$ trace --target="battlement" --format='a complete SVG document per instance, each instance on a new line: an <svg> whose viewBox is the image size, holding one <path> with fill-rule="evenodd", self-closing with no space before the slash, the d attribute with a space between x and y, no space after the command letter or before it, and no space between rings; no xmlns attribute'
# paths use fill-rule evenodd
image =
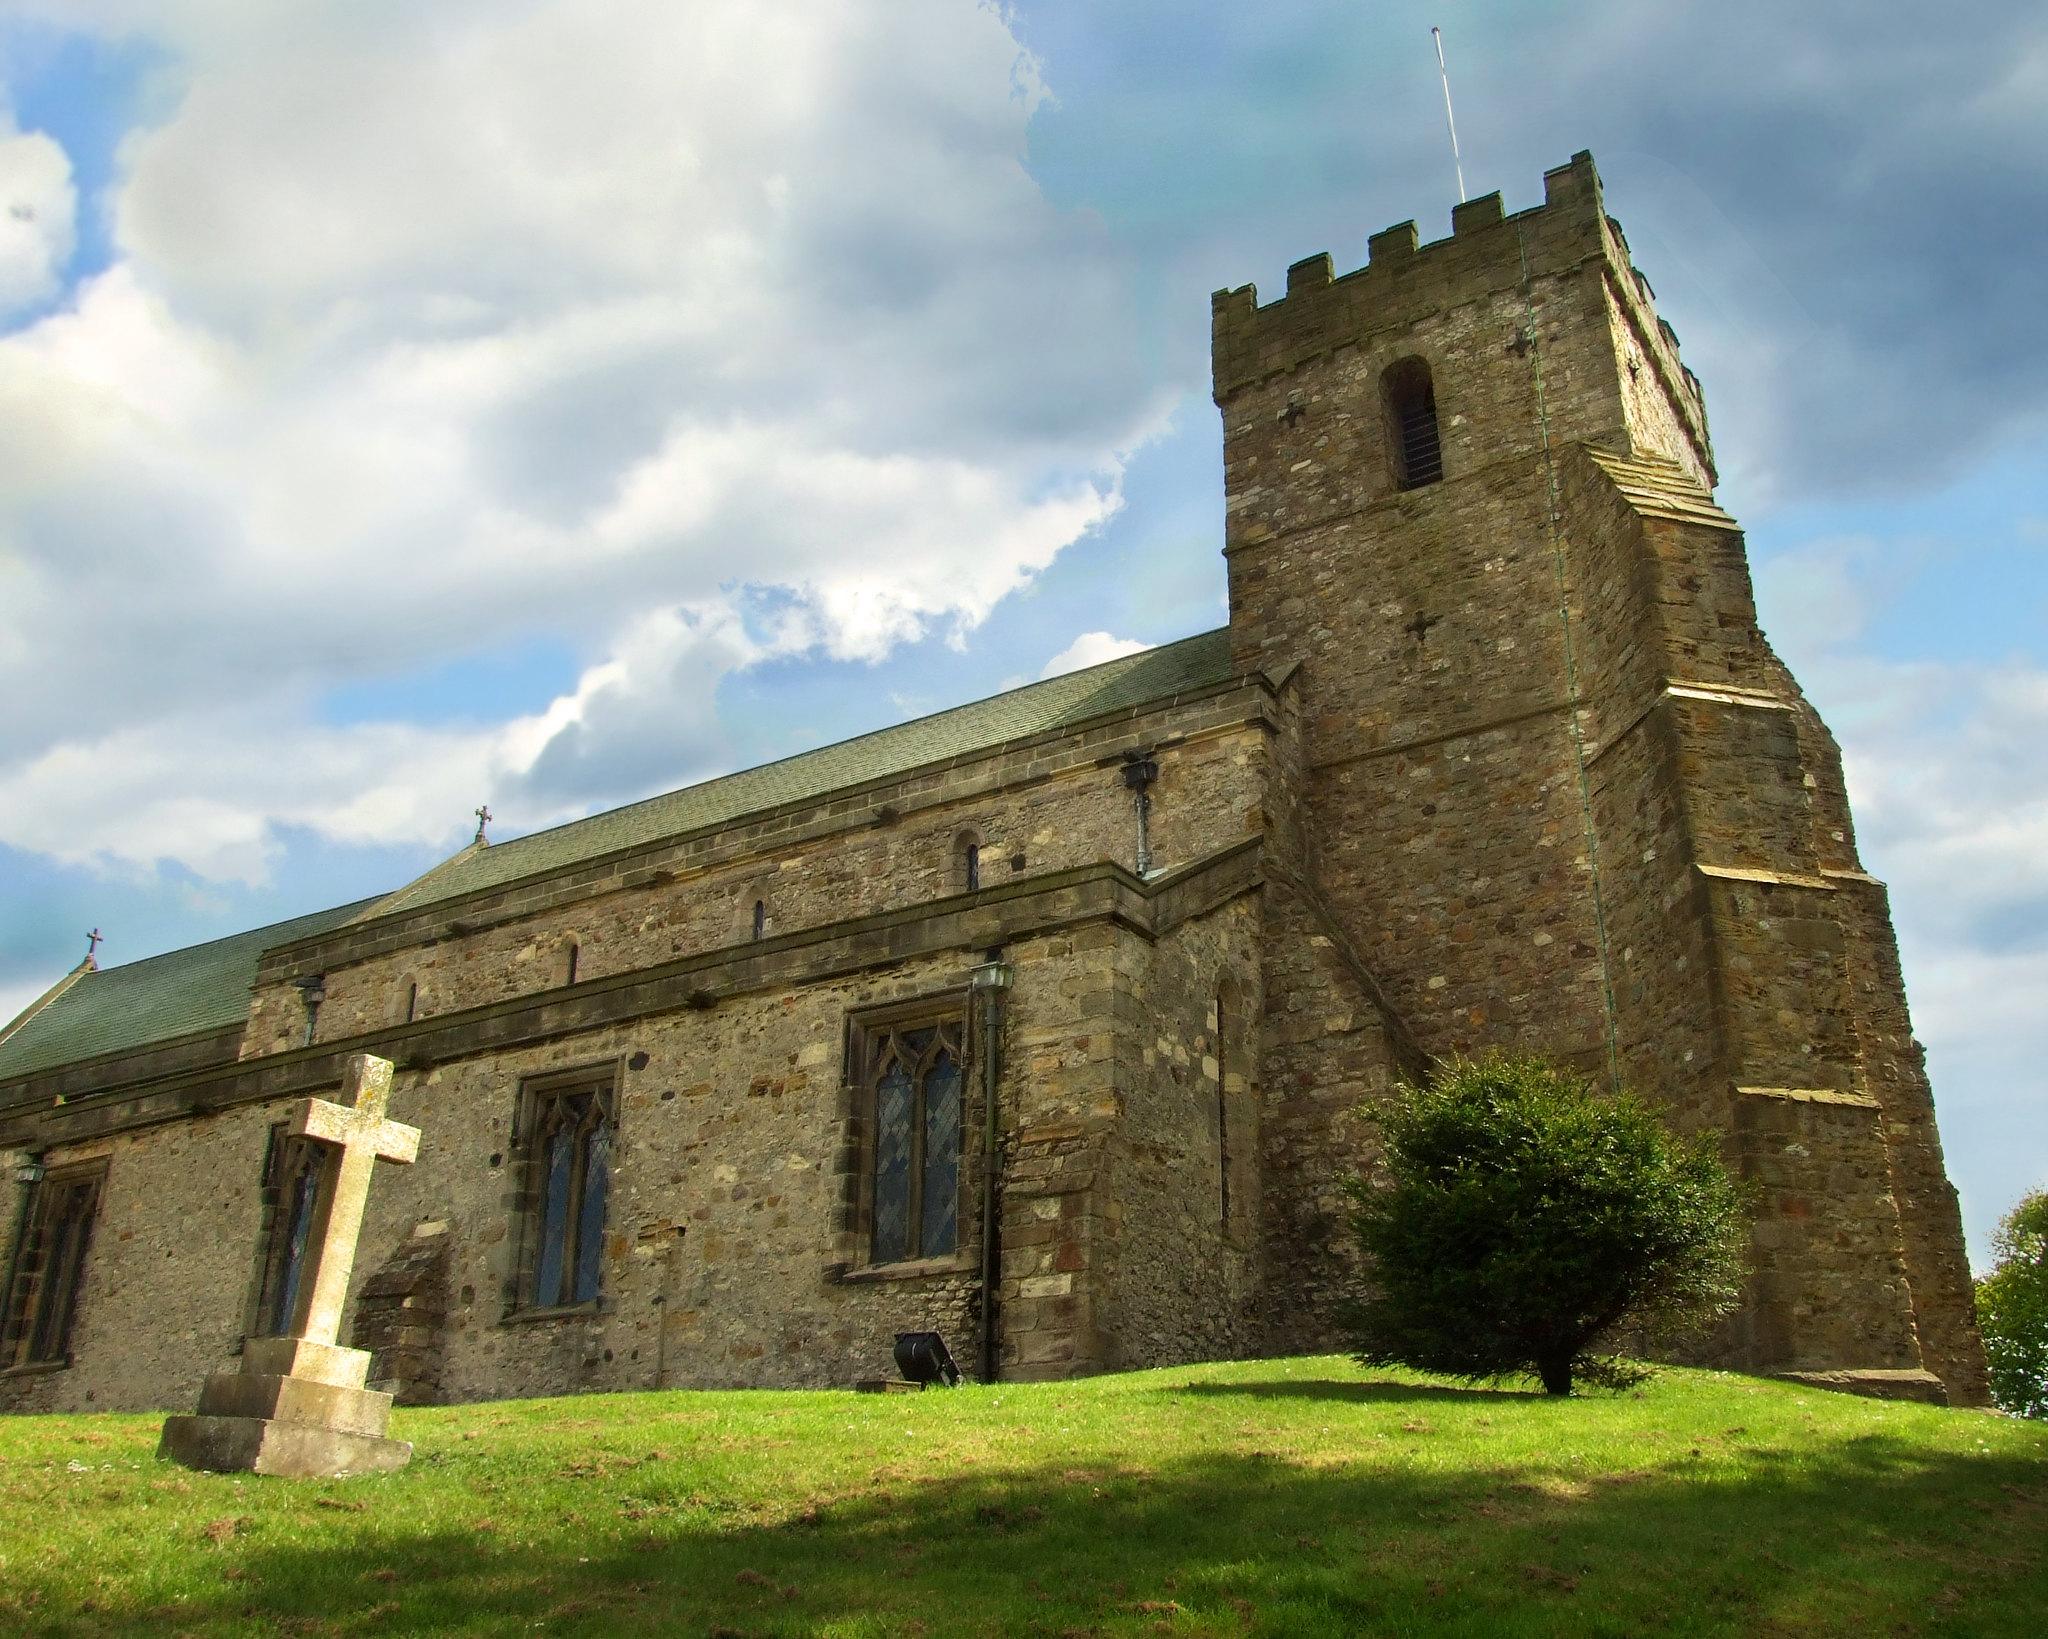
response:
<svg viewBox="0 0 2048 1639"><path fill-rule="evenodd" d="M1704 402L1698 380L1679 358L1677 333L1655 313L1652 287L1632 262L1620 225L1605 211L1601 183L1590 152L1580 151L1568 164L1546 171L1543 204L1509 214L1498 191L1453 207L1449 237L1423 243L1412 219L1369 235L1365 265L1340 276L1328 251L1301 259L1288 269L1286 294L1262 306L1255 284L1217 291L1212 295L1212 359L1215 400L1221 406L1248 388L1344 346L1371 346L1466 305L1598 270L1610 301L1658 381L1705 467L1712 471Z"/></svg>

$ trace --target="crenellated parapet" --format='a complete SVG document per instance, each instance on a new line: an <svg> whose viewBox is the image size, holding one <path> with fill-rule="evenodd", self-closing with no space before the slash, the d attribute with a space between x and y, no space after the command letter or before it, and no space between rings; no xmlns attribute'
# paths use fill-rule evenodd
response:
<svg viewBox="0 0 2048 1639"><path fill-rule="evenodd" d="M1596 373L1602 401L1593 431L1637 444L1661 443L1711 487L1715 477L1703 398L1698 380L1679 358L1677 335L1656 313L1650 282L1634 267L1622 230L1604 209L1601 185L1590 154L1582 151L1568 164L1546 172L1543 204L1510 214L1497 192L1454 207L1449 237L1424 243L1413 220L1393 225L1368 237L1366 265L1339 276L1327 251L1291 265L1285 295L1262 306L1254 284L1212 294L1213 397L1227 409L1239 395L1342 349L1386 350L1474 305L1538 307L1538 295L1593 274L1610 312L1608 356ZM1510 344L1517 367L1526 364L1528 346L1543 347L1551 339L1534 325L1535 334Z"/></svg>

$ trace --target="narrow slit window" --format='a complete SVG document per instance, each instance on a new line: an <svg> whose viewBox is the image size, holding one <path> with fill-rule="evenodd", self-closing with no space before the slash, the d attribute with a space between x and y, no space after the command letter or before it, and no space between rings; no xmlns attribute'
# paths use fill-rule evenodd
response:
<svg viewBox="0 0 2048 1639"><path fill-rule="evenodd" d="M963 849L962 874L965 890L971 892L978 891L981 885L980 856L980 848L978 844L970 843Z"/></svg>
<svg viewBox="0 0 2048 1639"><path fill-rule="evenodd" d="M1382 379L1388 409L1397 486L1409 491L1438 482L1444 476L1437 409L1430 370L1423 360L1411 357L1389 366Z"/></svg>
<svg viewBox="0 0 2048 1639"><path fill-rule="evenodd" d="M1217 1068L1216 1109L1216 1127L1220 1222L1227 1228L1231 1221L1231 1199L1230 1180L1231 1158L1228 1088L1228 1061L1225 1042L1225 1002L1220 990L1212 1002L1215 1010L1214 1055Z"/></svg>
<svg viewBox="0 0 2048 1639"><path fill-rule="evenodd" d="M756 941L761 940L765 935L767 916L767 909L764 900L754 901L752 912L751 937Z"/></svg>
<svg viewBox="0 0 2048 1639"><path fill-rule="evenodd" d="M580 945L572 940L566 948L566 984L572 986L577 984L580 959Z"/></svg>

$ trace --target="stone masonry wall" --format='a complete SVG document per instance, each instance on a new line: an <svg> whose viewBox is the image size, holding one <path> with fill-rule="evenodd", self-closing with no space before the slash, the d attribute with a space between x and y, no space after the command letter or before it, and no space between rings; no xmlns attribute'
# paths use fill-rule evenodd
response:
<svg viewBox="0 0 2048 1639"><path fill-rule="evenodd" d="M453 1011L565 985L572 942L579 983L750 939L755 901L767 907L767 932L779 933L962 893L959 842L976 840L986 886L1107 858L1132 865L1137 832L1132 797L1121 779L1122 752L1133 747L1158 748L1149 827L1156 868L1171 868L1257 833L1259 792L1251 771L1262 731L1245 719L1257 700L1244 692L1200 711L1165 711L1105 733L1062 756L1057 773L1019 780L1027 755L972 763L875 794L852 813L835 812L765 851L745 851L726 833L701 850L681 845L649 851L633 873L603 875L586 890L547 895L538 911L524 908L539 895L521 885L439 916L415 918L424 935L392 951L358 957L361 935L344 934L323 942L339 959L321 967L326 990L315 1040L335 1040L405 1019L409 991L416 985L418 1017ZM304 1008L290 977L275 977L258 989L243 1055L283 1051L304 1041Z"/></svg>
<svg viewBox="0 0 2048 1639"><path fill-rule="evenodd" d="M1973 1397L1970 1341L1944 1352L1936 1336L1970 1337L1957 1229L1911 1062L1888 930L1850 905L1861 888L1834 749L1759 634L1740 535L1706 496L1714 477L1703 405L1583 159L1547 178L1545 207L1504 219L1495 199L1459 209L1452 239L1421 249L1410 224L1373 237L1367 268L1333 281L1328 257L1296 264L1285 300L1261 310L1249 289L1215 298L1216 394L1224 419L1232 627L1240 663L1278 676L1299 661L1313 893L1424 1049L1438 1055L1508 1044L1643 1081L1665 1099L1679 1126L1713 1128L1761 1189L1754 1299L1721 1354L1754 1365L1911 1364L1945 1358L1951 1395ZM1430 368L1442 441L1443 480L1414 492L1397 490L1381 380L1395 361L1420 357ZM1278 898L1268 909L1269 1082L1280 1088L1290 1047L1320 1065L1327 1043L1286 1011L1292 946ZM1893 1090L1872 1091L1872 1043Z"/></svg>
<svg viewBox="0 0 2048 1639"><path fill-rule="evenodd" d="M1102 1272L1106 1363L1114 1367L1238 1357L1253 1352L1259 1209L1257 1186L1261 1095L1247 1033L1256 1031L1261 1004L1256 957L1260 933L1258 901L1248 894L1151 942L1131 937L1122 941L1114 963L1120 1115L1109 1138L1107 1224L1112 1254Z"/></svg>
<svg viewBox="0 0 2048 1639"><path fill-rule="evenodd" d="M397 1075L391 1114L423 1129L420 1162L377 1171L358 1260L357 1296L432 1226L447 1246L447 1300L436 1397L448 1400L678 1385L835 1384L888 1373L894 1332L935 1326L971 1364L978 1306L978 1212L964 1210L957 1257L885 1272L847 1266L842 1158L849 1131L840 1069L848 1012L879 1003L959 993L984 951L974 947L843 978L723 998L716 1004ZM10 1382L10 1404L18 1410L132 1409L183 1404L206 1373L226 1365L239 1339L261 1223L260 1177L270 1124L283 1110L260 1103L102 1140L111 1162L92 1263L81 1295L71 1369ZM516 1265L512 1129L522 1079L581 1066L617 1073L618 1125L601 1303L593 1312L529 1317L507 1308ZM1000 1102L1010 1153L1021 1154L1055 1128L1106 1124L1115 1110L1110 926L1098 924L1019 941ZM1055 1375L1100 1364L1091 1294L1083 1280L1050 1309L1021 1263L1004 1271L1018 1329L1004 1340L1022 1375ZM1058 1221L1093 1235L1107 1204L1092 1179L1057 1207ZM979 1146L963 1145L963 1201L979 1198ZM980 1132L979 1086L970 1070L966 1131ZM87 1153L54 1149L53 1165ZM1008 1210L1030 1217L1021 1193Z"/></svg>

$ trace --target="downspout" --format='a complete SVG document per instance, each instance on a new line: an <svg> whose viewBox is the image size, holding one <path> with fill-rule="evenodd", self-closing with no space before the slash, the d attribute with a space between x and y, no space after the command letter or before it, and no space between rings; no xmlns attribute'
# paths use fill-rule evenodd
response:
<svg viewBox="0 0 2048 1639"><path fill-rule="evenodd" d="M978 1381L991 1384L998 1379L997 1330L1000 1265L998 1197L999 1143L998 1096L1001 998L1012 982L1013 969L1000 959L999 947L971 976L972 991L979 996L982 1039L980 1055L984 1127L981 1191L981 1289Z"/></svg>
<svg viewBox="0 0 2048 1639"><path fill-rule="evenodd" d="M1151 871L1152 859L1149 837L1149 788L1157 780L1158 764L1150 752L1133 751L1125 753L1123 776L1125 786L1134 793L1136 831L1135 872L1141 879Z"/></svg>

